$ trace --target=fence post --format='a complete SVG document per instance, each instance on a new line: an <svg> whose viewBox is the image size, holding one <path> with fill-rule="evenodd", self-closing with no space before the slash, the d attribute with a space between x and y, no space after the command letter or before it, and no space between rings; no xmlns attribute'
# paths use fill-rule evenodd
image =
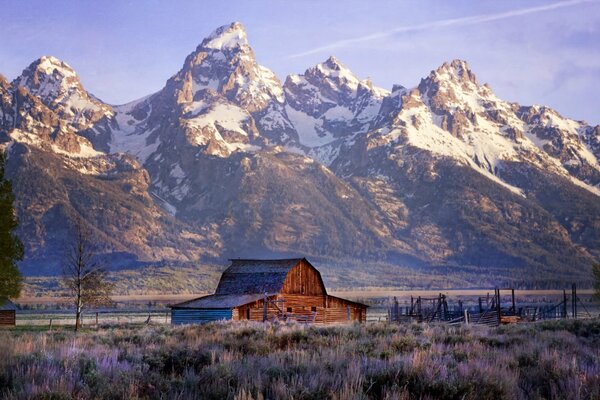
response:
<svg viewBox="0 0 600 400"><path fill-rule="evenodd" d="M500 295L500 289L498 288L496 288L496 305L498 316L498 325L502 324L501 323L501 314Z"/></svg>
<svg viewBox="0 0 600 400"><path fill-rule="evenodd" d="M574 282L572 285L572 306L573 318L576 319L577 319L577 298L576 285Z"/></svg>
<svg viewBox="0 0 600 400"><path fill-rule="evenodd" d="M514 315L517 315L516 305L515 296L515 292L514 288L511 288L512 303L512 307Z"/></svg>
<svg viewBox="0 0 600 400"><path fill-rule="evenodd" d="M263 314L263 321L264 323L267 319L267 294L265 291L264 295L264 299Z"/></svg>
<svg viewBox="0 0 600 400"><path fill-rule="evenodd" d="M49 323L49 329L52 330L52 322L53 322L52 318L50 318Z"/></svg>
<svg viewBox="0 0 600 400"><path fill-rule="evenodd" d="M445 295L442 295L443 306L444 316L444 320L447 320L448 318L448 304Z"/></svg>
<svg viewBox="0 0 600 400"><path fill-rule="evenodd" d="M464 320L466 325L470 324L469 323L469 316L468 311L466 308L464 311Z"/></svg>
<svg viewBox="0 0 600 400"><path fill-rule="evenodd" d="M96 328L98 328L99 322L99 314L100 313L96 312Z"/></svg>
<svg viewBox="0 0 600 400"><path fill-rule="evenodd" d="M567 317L567 299L566 290L563 290L563 315L562 317L566 319Z"/></svg>

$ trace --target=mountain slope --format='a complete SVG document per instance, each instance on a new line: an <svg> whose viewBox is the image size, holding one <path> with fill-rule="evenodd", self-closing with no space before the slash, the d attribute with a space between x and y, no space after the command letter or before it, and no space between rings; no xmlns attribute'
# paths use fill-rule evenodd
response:
<svg viewBox="0 0 600 400"><path fill-rule="evenodd" d="M325 165L329 165L337 155L341 146L350 141L358 134L366 132L381 106L382 101L389 93L382 89L374 87L369 80L361 81L333 56L326 61L308 69L303 75L292 75L287 78L284 87L286 98L286 111L298 134L297 146L306 153Z"/></svg>
<svg viewBox="0 0 600 400"><path fill-rule="evenodd" d="M590 264L600 258L600 128L566 118L544 106L522 106L499 99L488 85L481 85L464 60L444 63L411 89L396 84L389 92L358 78L334 56L281 83L272 71L257 62L242 24L235 23L218 28L193 51L160 91L122 106L107 105L85 90L74 70L62 61L46 56L34 62L12 83L0 77L0 143L9 152L8 169L13 179L27 248L27 271L36 271L45 259L51 274L60 262L60 242L67 239L73 219L81 215L95 230L102 250L118 265L191 262L208 258L301 254L324 259L355 259L365 263L386 262L421 269L446 265L445 272L467 266L498 275L528 277L528 271L545 271L560 279L587 276Z"/></svg>
<svg viewBox="0 0 600 400"><path fill-rule="evenodd" d="M0 114L2 118L2 133L7 140L1 147L7 154L6 175L13 181L17 210L21 222L18 233L25 245L27 257L22 266L26 273L59 273L61 260L72 233L75 221L81 218L92 231L100 252L106 255L111 265L116 267L144 262L194 260L209 252L197 248L207 248L205 240L194 228L174 219L155 205L148 191L149 177L133 157L124 154L110 155L94 150L90 142L78 133L70 116L65 118L63 102L54 102L55 92L45 91L47 104L23 87L8 82L0 76ZM64 88L57 84L58 91Z"/></svg>

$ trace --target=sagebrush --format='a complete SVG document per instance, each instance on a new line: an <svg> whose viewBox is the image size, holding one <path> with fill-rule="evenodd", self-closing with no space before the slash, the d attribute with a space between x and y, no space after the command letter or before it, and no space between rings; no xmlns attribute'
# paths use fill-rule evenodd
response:
<svg viewBox="0 0 600 400"><path fill-rule="evenodd" d="M467 326L374 324L318 327L293 324L215 323L199 326L106 327L77 334L67 331L35 332L24 329L0 331L0 396L7 399L20 398L58 399L86 398L273 399L600 399L600 320L576 321L562 321L493 328Z"/></svg>

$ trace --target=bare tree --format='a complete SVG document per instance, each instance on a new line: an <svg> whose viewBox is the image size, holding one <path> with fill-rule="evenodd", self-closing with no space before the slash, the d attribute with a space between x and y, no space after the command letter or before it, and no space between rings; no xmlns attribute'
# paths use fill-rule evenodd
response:
<svg viewBox="0 0 600 400"><path fill-rule="evenodd" d="M106 272L95 260L94 248L89 230L85 227L80 219L76 221L75 230L75 236L71 245L68 246L63 267L63 283L68 290L74 301L76 309L76 316L75 331L79 330L81 323L81 318L82 310L90 306L96 306L110 303L110 295L112 291L112 284L108 281Z"/></svg>

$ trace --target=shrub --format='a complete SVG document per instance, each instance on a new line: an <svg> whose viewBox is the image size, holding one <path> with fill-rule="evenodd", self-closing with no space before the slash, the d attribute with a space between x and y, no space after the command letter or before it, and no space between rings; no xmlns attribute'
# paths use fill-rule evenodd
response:
<svg viewBox="0 0 600 400"><path fill-rule="evenodd" d="M0 398L59 398L170 398L305 399L456 399L600 398L600 362L596 353L600 342L599 321L586 321L562 321L504 327L497 329L435 325L391 325L385 324L307 327L298 324L218 323L199 326L173 327L115 328L78 334L62 333L0 331Z"/></svg>

